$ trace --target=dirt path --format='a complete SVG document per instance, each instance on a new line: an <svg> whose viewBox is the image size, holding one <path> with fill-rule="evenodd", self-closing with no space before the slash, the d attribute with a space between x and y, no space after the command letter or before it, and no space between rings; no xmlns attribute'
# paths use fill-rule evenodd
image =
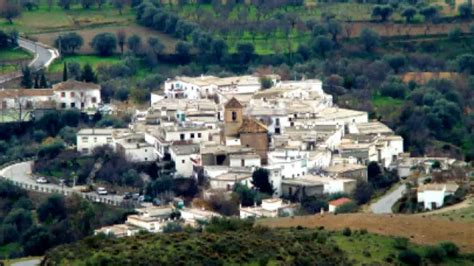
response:
<svg viewBox="0 0 474 266"><path fill-rule="evenodd" d="M295 226L316 227L323 226L327 229L339 230L348 227L355 229L366 229L370 232L385 235L405 237L418 244L423 244L432 245L442 241L451 241L457 244L463 252L474 252L474 224L450 221L428 216L404 215L385 215L361 214L351 214L337 215L327 214L323 216L319 215L281 218L260 220L256 223L272 227L291 227Z"/></svg>

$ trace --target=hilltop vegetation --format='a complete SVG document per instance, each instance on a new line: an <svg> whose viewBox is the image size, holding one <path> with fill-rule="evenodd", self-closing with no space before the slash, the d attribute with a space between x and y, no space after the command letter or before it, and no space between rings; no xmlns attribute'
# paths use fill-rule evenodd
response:
<svg viewBox="0 0 474 266"><path fill-rule="evenodd" d="M181 232L176 233L154 234L143 233L136 236L117 239L100 235L69 245L58 247L47 253L44 261L45 265L135 265L138 261L145 265L316 265L361 265L366 264L389 265L401 261L415 265L422 263L442 262L448 265L469 265L472 261L469 256L461 255L456 245L448 243L434 247L427 247L415 245L403 238L394 238L370 234L366 230L352 231L347 228L340 232L332 232L321 229L306 229L301 227L285 229L271 229L259 226L254 227L252 221L242 221L231 219L214 219L201 231L188 228ZM439 257L433 256L433 250L437 250Z"/></svg>

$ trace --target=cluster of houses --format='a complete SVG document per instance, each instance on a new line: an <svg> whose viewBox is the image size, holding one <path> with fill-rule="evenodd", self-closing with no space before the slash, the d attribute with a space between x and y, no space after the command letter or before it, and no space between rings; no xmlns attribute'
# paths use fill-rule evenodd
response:
<svg viewBox="0 0 474 266"><path fill-rule="evenodd" d="M72 79L67 81L55 84L52 88L46 89L0 89L0 110L33 111L52 109L77 109L85 111L92 111L97 109L101 103L101 99L100 86L96 84L77 81Z"/></svg>
<svg viewBox="0 0 474 266"><path fill-rule="evenodd" d="M381 122L369 120L368 112L340 108L334 105L332 97L324 92L322 82L318 80L282 81L278 75L265 76L273 82L272 88L262 89L260 75L250 75L221 78L213 76L181 77L166 80L162 91L151 94L151 106L145 110L137 110L128 128L83 128L77 134L77 151L88 155L96 147L107 145L124 154L128 160L136 162L156 162L170 159L175 162L176 176L187 178L197 178L208 181L209 189L206 193L231 191L237 183L252 188L252 175L255 170L261 168L268 170L270 181L275 190L273 198L264 200L261 206L240 207L241 218L267 216L292 215L294 205L283 202L281 198L297 201L307 197L340 192L351 193L359 180L367 181L367 163L374 161L387 168L396 168L401 177L407 177L421 162L426 163L426 158L411 158L404 155L403 139ZM30 89L0 90L1 108L18 110L63 109L75 108L87 112L101 106L100 86L93 84L70 80L55 85L50 89ZM147 207L128 217L126 224L99 229L103 232L114 231L116 235L131 235L139 228L153 232L161 231L172 210L168 207ZM439 184L428 184L419 187L418 200L427 208L443 206L439 199L454 191L454 186ZM216 214L202 209L181 209L181 218L191 224L200 219L208 219ZM330 203L332 212L338 205L346 203L349 199L341 199ZM453 163L446 159L443 164Z"/></svg>
<svg viewBox="0 0 474 266"><path fill-rule="evenodd" d="M320 80L283 81L276 75L269 75L274 85L268 89L261 89L260 76L242 76L222 78L211 76L189 77L176 77L165 82L163 91L151 94L151 106L146 110L137 110L129 127L120 129L81 129L77 135L77 151L89 154L95 147L106 144L123 153L132 161L157 161L169 158L175 162L176 176L203 179L209 182L211 191L229 191L238 183L251 187L252 173L259 168L268 169L270 181L275 189L275 198L283 197L298 200L305 197L340 192L351 193L358 179L367 181L367 164L375 160L385 167L392 165L403 152L403 139L382 123L369 120L367 112L339 108L333 104L332 96L324 93Z"/></svg>

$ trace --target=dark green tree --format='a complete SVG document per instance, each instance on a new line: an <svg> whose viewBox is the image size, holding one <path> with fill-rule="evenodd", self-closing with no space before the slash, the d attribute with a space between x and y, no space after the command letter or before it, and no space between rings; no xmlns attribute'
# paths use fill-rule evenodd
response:
<svg viewBox="0 0 474 266"><path fill-rule="evenodd" d="M97 78L95 73L91 65L90 64L86 64L83 69L82 74L82 80L85 82L97 82Z"/></svg>
<svg viewBox="0 0 474 266"><path fill-rule="evenodd" d="M43 71L41 74L40 81L40 88L48 88L48 83L45 75Z"/></svg>
<svg viewBox="0 0 474 266"><path fill-rule="evenodd" d="M263 168L260 168L253 172L252 177L252 183L257 189L258 187L259 192L265 193L271 195L273 195L274 191L274 189L269 179L269 171Z"/></svg>
<svg viewBox="0 0 474 266"><path fill-rule="evenodd" d="M33 87L33 83L31 71L29 67L27 66L26 66L22 68L22 73L21 86L28 89Z"/></svg>
<svg viewBox="0 0 474 266"><path fill-rule="evenodd" d="M353 192L353 197L357 202L359 204L364 204L368 202L371 198L374 192L372 186L368 183L364 181L358 181L355 188Z"/></svg>
<svg viewBox="0 0 474 266"><path fill-rule="evenodd" d="M62 74L63 78L62 77L63 81L67 81L68 79L68 71L67 64L65 61L63 64L63 76Z"/></svg>
<svg viewBox="0 0 474 266"><path fill-rule="evenodd" d="M110 33L98 33L93 39L91 43L91 47L96 50L97 53L101 56L108 56L112 55L115 51L117 47L117 40L114 34Z"/></svg>
<svg viewBox="0 0 474 266"><path fill-rule="evenodd" d="M35 89L40 88L39 81L40 77L39 73L36 73L35 76L34 83L34 87Z"/></svg>

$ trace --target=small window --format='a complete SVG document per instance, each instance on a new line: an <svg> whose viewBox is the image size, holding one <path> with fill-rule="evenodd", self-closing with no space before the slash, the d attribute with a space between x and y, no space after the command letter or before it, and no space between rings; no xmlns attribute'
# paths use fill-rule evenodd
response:
<svg viewBox="0 0 474 266"><path fill-rule="evenodd" d="M73 101L71 104L70 102L70 107L73 108L75 108L75 103Z"/></svg>
<svg viewBox="0 0 474 266"><path fill-rule="evenodd" d="M107 143L111 143L112 141L112 137L107 137ZM96 139L96 138L95 137L95 139Z"/></svg>
<svg viewBox="0 0 474 266"><path fill-rule="evenodd" d="M182 160L183 165L185 162L185 160Z"/></svg>
<svg viewBox="0 0 474 266"><path fill-rule="evenodd" d="M237 119L237 112L233 111L232 112L232 121L236 121Z"/></svg>
<svg viewBox="0 0 474 266"><path fill-rule="evenodd" d="M66 103L61 103L61 108L64 109L66 108Z"/></svg>
<svg viewBox="0 0 474 266"><path fill-rule="evenodd" d="M84 97L84 92L80 92L80 96L83 97Z"/></svg>
<svg viewBox="0 0 474 266"><path fill-rule="evenodd" d="M180 140L185 140L185 134L180 134Z"/></svg>
<svg viewBox="0 0 474 266"><path fill-rule="evenodd" d="M199 139L200 138L202 137L202 133L198 133L197 135Z"/></svg>
<svg viewBox="0 0 474 266"><path fill-rule="evenodd" d="M145 157L144 160L147 161L148 159L149 158Z"/></svg>
<svg viewBox="0 0 474 266"><path fill-rule="evenodd" d="M75 97L75 92L71 92L70 95L70 97Z"/></svg>
<svg viewBox="0 0 474 266"><path fill-rule="evenodd" d="M66 95L65 92L61 92L61 96L63 99Z"/></svg>
<svg viewBox="0 0 474 266"><path fill-rule="evenodd" d="M89 142L88 141L88 137L82 137L82 141L85 143Z"/></svg>
<svg viewBox="0 0 474 266"><path fill-rule="evenodd" d="M91 103L96 103L97 102L97 98L96 97L92 97L91 101L93 102Z"/></svg>
<svg viewBox="0 0 474 266"><path fill-rule="evenodd" d="M190 136L193 140L195 138L195 134L193 133L191 133Z"/></svg>
<svg viewBox="0 0 474 266"><path fill-rule="evenodd" d="M97 137L94 137L94 141L96 144L97 141Z"/></svg>

